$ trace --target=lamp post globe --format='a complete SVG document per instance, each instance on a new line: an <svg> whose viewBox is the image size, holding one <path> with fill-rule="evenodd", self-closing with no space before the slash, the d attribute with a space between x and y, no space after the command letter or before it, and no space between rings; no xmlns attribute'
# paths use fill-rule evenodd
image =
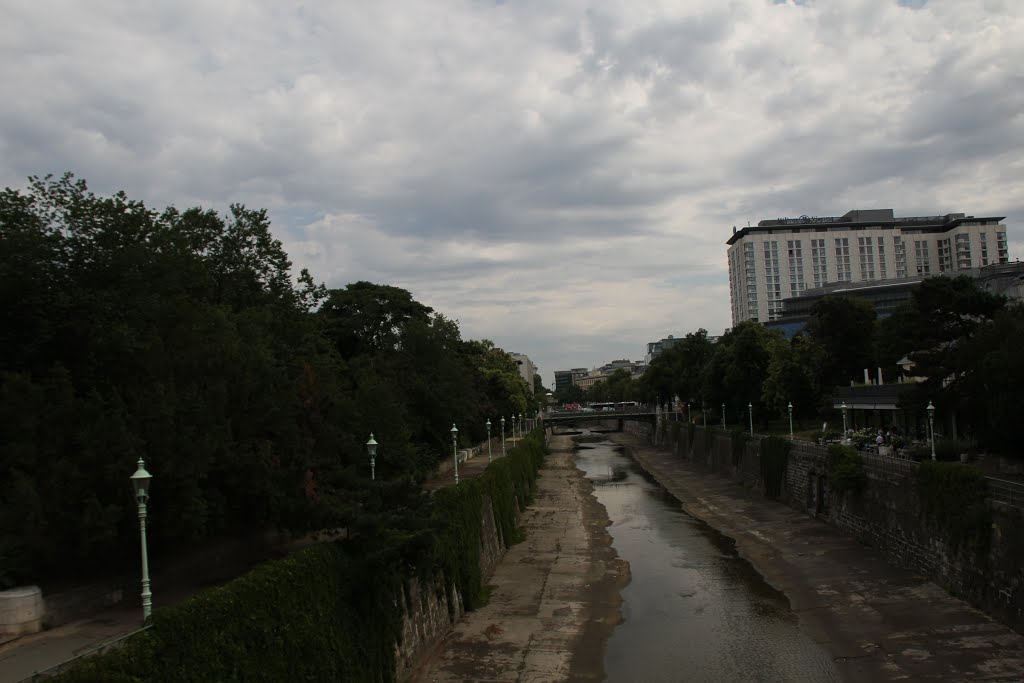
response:
<svg viewBox="0 0 1024 683"><path fill-rule="evenodd" d="M372 431L366 444L365 444L370 461L371 473L371 481L375 480L375 457L378 444L375 440Z"/></svg>
<svg viewBox="0 0 1024 683"><path fill-rule="evenodd" d="M794 435L793 428L793 406L791 402L789 402L787 407L789 416L790 436L792 441Z"/></svg>
<svg viewBox="0 0 1024 683"><path fill-rule="evenodd" d="M931 451L931 457L933 461L936 460L935 442L934 435L934 419L935 407L930 400L926 408L929 418L929 428Z"/></svg>
<svg viewBox="0 0 1024 683"><path fill-rule="evenodd" d="M492 463L491 442L491 423L488 417L486 424L487 437L488 451L488 463Z"/></svg>
<svg viewBox="0 0 1024 683"><path fill-rule="evenodd" d="M150 484L152 476L145 468L144 460L140 457L137 464L137 469L130 479L138 506L138 512L140 523L141 557L141 597L144 622L150 618L152 603L148 565L147 538L146 530L147 508Z"/></svg>
<svg viewBox="0 0 1024 683"><path fill-rule="evenodd" d="M506 454L505 435L505 418L502 416L500 421L501 425L501 431L502 453L503 458Z"/></svg>
<svg viewBox="0 0 1024 683"><path fill-rule="evenodd" d="M454 476L455 484L459 484L458 466L457 443L458 430L454 422L450 431L452 437L453 449L454 471Z"/></svg>

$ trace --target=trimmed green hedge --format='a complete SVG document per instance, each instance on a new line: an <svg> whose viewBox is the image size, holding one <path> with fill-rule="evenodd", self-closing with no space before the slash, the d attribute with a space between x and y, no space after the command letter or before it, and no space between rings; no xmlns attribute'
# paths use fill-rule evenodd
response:
<svg viewBox="0 0 1024 683"><path fill-rule="evenodd" d="M390 548L373 547L371 552L359 541L320 544L263 565L221 587L210 589L174 606L156 609L152 616L152 628L133 637L121 647L85 659L53 680L63 683L159 681L393 681L395 677L395 645L400 641L403 607L412 596L405 596L405 583L416 573L429 581L443 571L449 593L453 584L458 584L466 609L480 607L485 597L480 573L481 511L485 499L489 499L506 548L516 540L516 515L533 497L536 476L546 452L542 429L533 431L505 456L491 463L480 478L437 491L431 498L432 516L439 530L432 544L421 548L411 564L395 559L403 556L402 532L381 534Z"/></svg>

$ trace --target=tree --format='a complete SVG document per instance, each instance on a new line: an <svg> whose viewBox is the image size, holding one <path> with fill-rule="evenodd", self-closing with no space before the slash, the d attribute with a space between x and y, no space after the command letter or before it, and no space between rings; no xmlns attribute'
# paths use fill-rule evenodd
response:
<svg viewBox="0 0 1024 683"><path fill-rule="evenodd" d="M812 308L805 332L809 338L821 351L816 357L819 364L815 371L823 394L831 390L834 386L847 384L851 379L861 376L863 369L873 367L875 311L870 303L860 298L841 296L827 296L816 303Z"/></svg>
<svg viewBox="0 0 1024 683"><path fill-rule="evenodd" d="M930 399L941 413L950 416L954 439L958 430L958 415L964 415L969 426L985 419L976 413L978 406L985 404L984 383L976 381L974 374L983 366L974 338L977 333L988 328L1005 305L1005 299L991 294L979 288L973 279L964 276L953 278L940 276L925 279L914 292L912 301L913 311L905 313L889 330L889 334L902 334L918 346L908 354L913 366L910 373L923 379L909 398L908 405L921 409ZM1008 319L1004 324L1013 329Z"/></svg>

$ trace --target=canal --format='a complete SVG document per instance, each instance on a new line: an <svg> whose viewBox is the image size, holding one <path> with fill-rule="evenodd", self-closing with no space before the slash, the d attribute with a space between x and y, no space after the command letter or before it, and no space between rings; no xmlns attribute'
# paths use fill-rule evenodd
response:
<svg viewBox="0 0 1024 683"><path fill-rule="evenodd" d="M624 621L616 628L607 644L605 667L608 681L815 681L840 681L839 675L828 655L801 631L785 597L768 585L748 562L738 556L730 540L682 510L679 502L652 480L618 445L591 435L578 444L577 465L594 484L596 498L607 510L615 550L630 565L631 581L622 591Z"/></svg>

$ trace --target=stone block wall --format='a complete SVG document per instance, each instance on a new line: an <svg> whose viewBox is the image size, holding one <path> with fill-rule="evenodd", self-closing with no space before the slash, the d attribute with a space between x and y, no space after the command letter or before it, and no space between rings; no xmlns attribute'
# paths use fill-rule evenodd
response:
<svg viewBox="0 0 1024 683"><path fill-rule="evenodd" d="M1024 631L1024 513L1018 508L990 501L993 516L991 541L986 551L955 547L940 529L935 528L922 513L912 472L896 469L881 472L867 467L868 483L864 491L838 493L831 491L823 447L795 441L786 465L781 502L820 519L881 552L893 564L918 572L1018 631ZM624 421L623 431L645 438L652 444L668 449L702 469L726 476L751 488L763 491L759 462L759 439L749 442L738 465L733 465L731 435L696 427L692 448L687 449L685 425L675 445L651 424ZM707 439L714 441L709 449Z"/></svg>
<svg viewBox="0 0 1024 683"><path fill-rule="evenodd" d="M463 599L455 585L446 590L446 577L439 575L426 587L415 577L410 578L404 586L404 609L401 642L396 648L396 678L400 681L407 679L421 662L434 650L464 612ZM497 525L490 498L485 497L481 507L482 528L481 533L480 562L481 573L485 580L491 576L505 552L505 545ZM448 593L453 596L454 605L449 605Z"/></svg>

